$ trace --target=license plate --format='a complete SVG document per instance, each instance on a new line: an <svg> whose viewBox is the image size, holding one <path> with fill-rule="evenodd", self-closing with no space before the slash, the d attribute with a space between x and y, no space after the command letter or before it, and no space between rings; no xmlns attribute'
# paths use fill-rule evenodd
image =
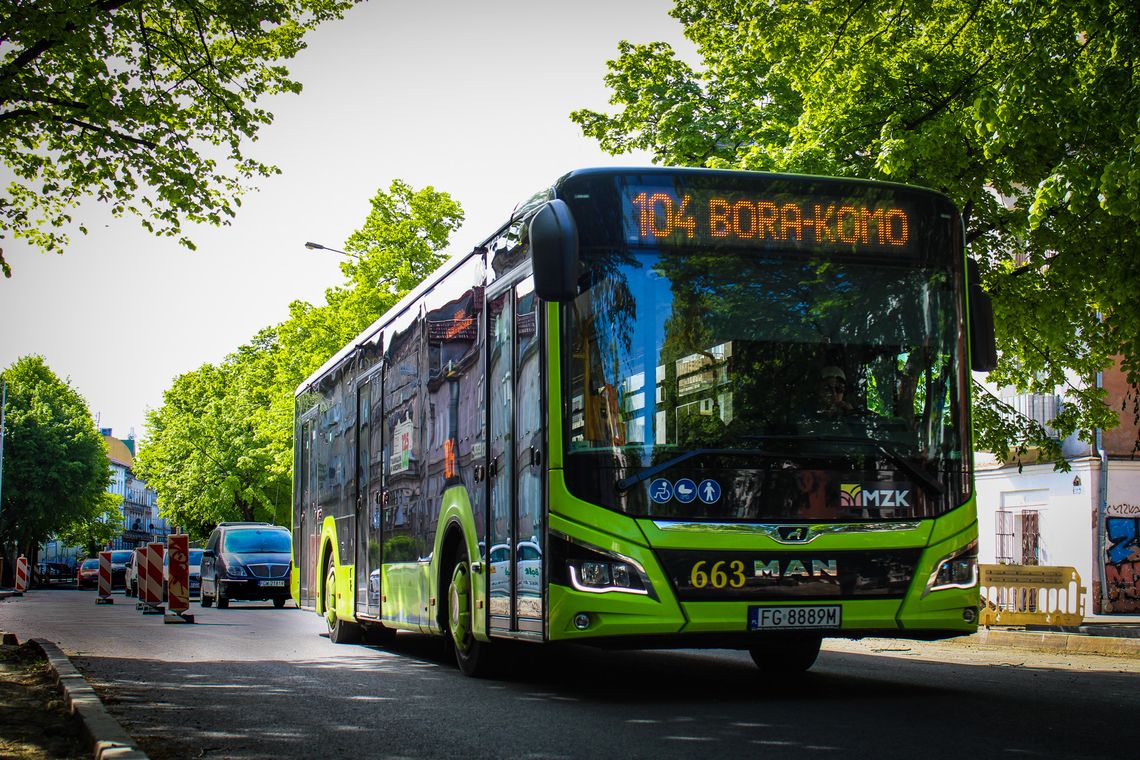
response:
<svg viewBox="0 0 1140 760"><path fill-rule="evenodd" d="M841 605L812 605L807 606L758 607L754 606L749 608L749 630L823 629L839 629L841 624Z"/></svg>
<svg viewBox="0 0 1140 760"><path fill-rule="evenodd" d="M262 587L282 587L286 584L284 580L263 580L258 582L258 585Z"/></svg>

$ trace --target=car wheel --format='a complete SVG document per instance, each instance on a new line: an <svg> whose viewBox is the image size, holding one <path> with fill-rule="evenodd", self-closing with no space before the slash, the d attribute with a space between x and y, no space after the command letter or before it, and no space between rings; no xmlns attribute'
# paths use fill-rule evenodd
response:
<svg viewBox="0 0 1140 760"><path fill-rule="evenodd" d="M213 597L208 596L203 594L200 599L200 606L204 608L210 608L213 604Z"/></svg>
<svg viewBox="0 0 1140 760"><path fill-rule="evenodd" d="M324 603L325 617L330 641L337 644L350 644L359 642L364 634L361 626L355 623L341 619L336 613L335 576L334 567L330 556L326 564L325 597Z"/></svg>
<svg viewBox="0 0 1140 760"><path fill-rule="evenodd" d="M228 608L230 600L223 596L222 587L216 575L213 584L215 593L214 598L217 608L222 609Z"/></svg>
<svg viewBox="0 0 1140 760"><path fill-rule="evenodd" d="M278 609L284 608L287 600L284 598L274 598L273 603L274 607Z"/></svg>

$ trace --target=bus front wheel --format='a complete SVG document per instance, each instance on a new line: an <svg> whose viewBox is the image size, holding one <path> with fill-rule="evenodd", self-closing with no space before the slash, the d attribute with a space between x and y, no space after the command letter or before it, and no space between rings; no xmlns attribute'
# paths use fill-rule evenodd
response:
<svg viewBox="0 0 1140 760"><path fill-rule="evenodd" d="M327 564L325 587L324 612L330 641L336 644L350 644L359 642L362 637L362 629L358 624L341 619L336 612L335 573L331 558Z"/></svg>
<svg viewBox="0 0 1140 760"><path fill-rule="evenodd" d="M813 637L768 641L754 645L748 649L754 662L765 674L786 675L805 672L813 666L819 654L823 637Z"/></svg>
<svg viewBox="0 0 1140 760"><path fill-rule="evenodd" d="M492 669L490 645L475 638L472 627L474 605L470 566L465 551L460 550L457 555L448 590L448 625L451 646L454 650L459 669L467 676L482 677L489 675Z"/></svg>

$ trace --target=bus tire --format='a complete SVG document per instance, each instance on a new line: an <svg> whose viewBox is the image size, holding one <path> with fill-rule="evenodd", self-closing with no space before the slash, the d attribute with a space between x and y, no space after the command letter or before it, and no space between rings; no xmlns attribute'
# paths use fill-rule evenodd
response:
<svg viewBox="0 0 1140 760"><path fill-rule="evenodd" d="M464 675L481 678L491 675L493 669L491 645L480 641L474 636L472 627L474 605L471 573L466 550L460 547L456 552L454 565L448 589L448 611L447 622L449 643L455 654L457 665Z"/></svg>
<svg viewBox="0 0 1140 760"><path fill-rule="evenodd" d="M360 625L340 618L336 612L335 575L334 565L330 556L326 563L324 612L330 641L336 644L350 644L357 643L361 640L363 631Z"/></svg>
<svg viewBox="0 0 1140 760"><path fill-rule="evenodd" d="M788 675L805 672L811 668L817 659L822 643L822 636L767 641L751 646L749 652L754 662L765 674Z"/></svg>

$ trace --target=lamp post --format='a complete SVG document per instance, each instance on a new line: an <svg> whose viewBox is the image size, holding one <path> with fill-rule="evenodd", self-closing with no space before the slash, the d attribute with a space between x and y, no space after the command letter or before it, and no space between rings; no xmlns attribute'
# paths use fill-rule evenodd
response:
<svg viewBox="0 0 1140 760"><path fill-rule="evenodd" d="M332 252L352 258L360 258L359 254L349 252L325 246L325 245L315 242L310 241L305 243L305 248L312 250L319 250Z"/></svg>
<svg viewBox="0 0 1140 760"><path fill-rule="evenodd" d="M312 250L327 251L345 256L356 260L359 262L363 260L362 254L349 252L329 247L316 242L309 241L305 243L305 248ZM375 287L381 290L390 289L396 282L396 276L387 276L376 281Z"/></svg>
<svg viewBox="0 0 1140 760"><path fill-rule="evenodd" d="M4 437L6 427L5 423L6 403L6 378L0 382L3 391L0 391L0 511L2 511L2 493L3 461Z"/></svg>

